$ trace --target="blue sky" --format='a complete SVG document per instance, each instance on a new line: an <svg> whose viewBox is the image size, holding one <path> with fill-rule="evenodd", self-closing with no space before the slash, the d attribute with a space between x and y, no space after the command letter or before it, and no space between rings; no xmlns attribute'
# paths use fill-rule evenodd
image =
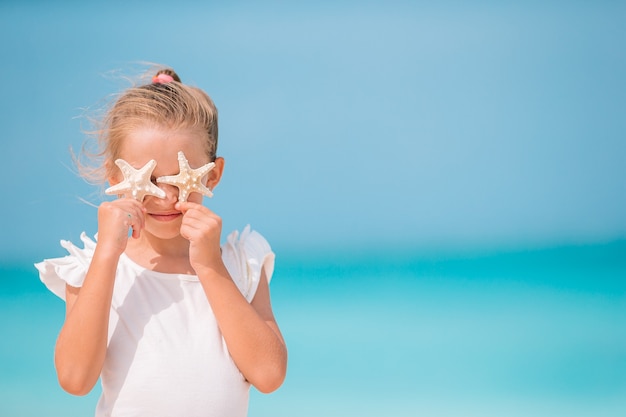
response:
<svg viewBox="0 0 626 417"><path fill-rule="evenodd" d="M413 247L504 247L604 241L626 238L626 49L626 6L619 2L300 2L163 2L1 2L0 27L4 99L0 103L3 124L0 158L5 173L0 180L5 196L0 211L0 252L5 259L62 255L58 239L78 240L79 232L96 233L95 209L80 200L99 202L99 188L86 184L73 173L68 146L81 147L84 107L97 106L123 84L110 75L112 70L132 74L135 62L148 61L172 65L186 82L202 87L213 97L220 111L220 152L227 160L226 176L207 205L223 216L225 232L252 223L278 248Z"/></svg>

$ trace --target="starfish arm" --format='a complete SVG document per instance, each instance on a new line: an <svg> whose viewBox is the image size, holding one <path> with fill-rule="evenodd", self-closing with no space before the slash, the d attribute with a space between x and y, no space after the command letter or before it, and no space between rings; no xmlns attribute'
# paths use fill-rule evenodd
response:
<svg viewBox="0 0 626 417"><path fill-rule="evenodd" d="M105 194L110 195L120 194L124 194L130 191L130 185L122 182L110 187L105 190Z"/></svg>
<svg viewBox="0 0 626 417"><path fill-rule="evenodd" d="M207 175L215 166L215 162L211 162L193 170L192 176L194 180L192 187L194 191L207 196L208 197L212 197L213 195L212 191L206 186L204 181Z"/></svg>
<svg viewBox="0 0 626 417"><path fill-rule="evenodd" d="M164 176L157 178L157 183L163 183L175 186L179 189L179 196L178 200L182 202L186 201L188 196L192 192L196 192L209 197L213 196L211 190L204 186L203 179L215 166L214 162L211 162L193 170L189 165L188 161L183 152L178 151L179 173L176 175L168 176Z"/></svg>
<svg viewBox="0 0 626 417"><path fill-rule="evenodd" d="M124 179L119 183L105 190L105 194L124 194L125 197L130 197L142 202L145 195L150 195L165 199L165 192L155 185L151 180L151 175L156 166L156 161L152 160L148 161L142 168L136 169L123 159L117 159L115 162L122 172Z"/></svg>
<svg viewBox="0 0 626 417"><path fill-rule="evenodd" d="M197 183L193 188L193 190L191 191L197 192L204 195L208 197L212 197L213 195L212 191L202 183Z"/></svg>
<svg viewBox="0 0 626 417"><path fill-rule="evenodd" d="M166 197L166 195L164 191L160 188L151 182L150 183L149 187L148 185L148 190L146 190L146 195L152 195L162 199Z"/></svg>
<svg viewBox="0 0 626 417"><path fill-rule="evenodd" d="M215 163L214 162L210 162L198 168L193 170L194 176L201 180L215 167Z"/></svg>
<svg viewBox="0 0 626 417"><path fill-rule="evenodd" d="M162 183L176 186L181 183L180 177L180 173L176 175L170 176L162 176L157 178L157 183Z"/></svg>
<svg viewBox="0 0 626 417"><path fill-rule="evenodd" d="M183 185L185 181L184 180L181 174L176 174L178 175L166 176L158 177L156 181L160 184L166 184L174 186L182 190Z"/></svg>

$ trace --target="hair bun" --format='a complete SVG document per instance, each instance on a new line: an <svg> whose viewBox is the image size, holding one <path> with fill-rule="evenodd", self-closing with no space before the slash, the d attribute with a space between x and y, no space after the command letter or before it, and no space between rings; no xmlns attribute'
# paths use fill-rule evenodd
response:
<svg viewBox="0 0 626 417"><path fill-rule="evenodd" d="M158 77L159 75L164 74L171 77L174 81L181 82L181 80L177 73L174 70L167 68L166 69L162 69L157 72L154 76L153 79Z"/></svg>

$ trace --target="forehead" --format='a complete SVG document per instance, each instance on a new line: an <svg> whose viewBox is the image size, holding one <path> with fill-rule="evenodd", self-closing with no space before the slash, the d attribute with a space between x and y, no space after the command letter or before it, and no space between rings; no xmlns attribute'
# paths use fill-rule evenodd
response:
<svg viewBox="0 0 626 417"><path fill-rule="evenodd" d="M138 169L153 158L158 163L154 173L165 171L174 173L178 168L178 162L177 155L179 151L183 151L192 168L203 165L209 162L209 157L207 153L207 138L206 133L199 129L169 129L152 126L142 126L129 131L121 143L119 157L125 160Z"/></svg>

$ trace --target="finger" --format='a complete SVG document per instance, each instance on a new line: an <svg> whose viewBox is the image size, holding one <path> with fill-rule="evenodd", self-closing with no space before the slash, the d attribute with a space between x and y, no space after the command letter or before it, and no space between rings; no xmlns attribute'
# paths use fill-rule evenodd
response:
<svg viewBox="0 0 626 417"><path fill-rule="evenodd" d="M206 213L214 213L209 209L201 204L185 201L187 202L177 202L175 206L175 209L179 210L184 213L188 211L196 209Z"/></svg>
<svg viewBox="0 0 626 417"><path fill-rule="evenodd" d="M137 220L136 221L136 216L134 216L131 209L127 208L124 209L126 210L122 215L126 217L124 218L123 223L128 234L129 229L132 237L136 238L137 230L136 224Z"/></svg>
<svg viewBox="0 0 626 417"><path fill-rule="evenodd" d="M202 234L220 234L221 230L221 226L220 219L216 217L212 216L195 216L188 214L183 218L183 222L181 226L184 226L195 232L198 232Z"/></svg>
<svg viewBox="0 0 626 417"><path fill-rule="evenodd" d="M175 209L181 211L184 215L188 209L187 202L177 202L174 207Z"/></svg>
<svg viewBox="0 0 626 417"><path fill-rule="evenodd" d="M141 230L145 227L145 216L144 212L141 207L135 207L137 206L128 208L126 215L128 219L127 221L128 227L132 229L131 236L136 239L140 237Z"/></svg>
<svg viewBox="0 0 626 417"><path fill-rule="evenodd" d="M139 218L141 217L141 213L145 212L145 211L142 205L134 200L130 200L124 199L126 200L118 200L120 204L116 204L116 207L123 212L127 214L129 213Z"/></svg>
<svg viewBox="0 0 626 417"><path fill-rule="evenodd" d="M132 238L136 239L140 237L142 227L140 222L138 225L136 221L135 223L131 223L131 228L132 232L131 234Z"/></svg>

